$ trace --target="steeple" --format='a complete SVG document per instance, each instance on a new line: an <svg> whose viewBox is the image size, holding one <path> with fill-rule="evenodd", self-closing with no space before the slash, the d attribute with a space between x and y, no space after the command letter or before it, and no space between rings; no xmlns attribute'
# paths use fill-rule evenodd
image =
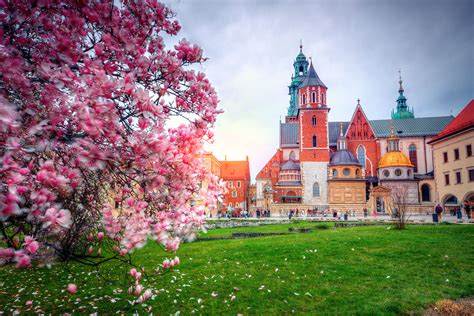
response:
<svg viewBox="0 0 474 316"><path fill-rule="evenodd" d="M343 124L341 121L339 125L340 131L339 136L337 140L337 149L338 151L343 150L347 150L346 139L343 133Z"/></svg>
<svg viewBox="0 0 474 316"><path fill-rule="evenodd" d="M390 136L387 140L388 144L388 152L391 152L400 151L399 148L399 137L395 135L394 126L394 122L392 121L390 121Z"/></svg>
<svg viewBox="0 0 474 316"><path fill-rule="evenodd" d="M397 119L414 118L414 110L409 108L406 102L408 100L407 99L404 95L404 90L402 84L403 83L401 75L401 71L399 69L399 97L398 97L396 102L397 102L396 112L392 111L391 115L392 119Z"/></svg>
<svg viewBox="0 0 474 316"><path fill-rule="evenodd" d="M304 79L304 78L307 73L309 64L305 55L302 50L303 48L302 42L300 39L299 51L293 63L294 71L291 76L291 81L289 87L290 102L287 116L293 117L297 116L298 110L298 87Z"/></svg>
<svg viewBox="0 0 474 316"><path fill-rule="evenodd" d="M300 88L307 86L322 86L327 88L323 82L321 80L317 74L314 68L312 61L311 61L309 70L307 75L299 87Z"/></svg>

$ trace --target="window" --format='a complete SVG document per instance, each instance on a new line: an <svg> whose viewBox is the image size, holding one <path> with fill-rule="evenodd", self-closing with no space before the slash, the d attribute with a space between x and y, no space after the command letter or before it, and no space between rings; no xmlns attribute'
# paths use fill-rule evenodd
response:
<svg viewBox="0 0 474 316"><path fill-rule="evenodd" d="M241 181L237 181L236 184L238 189L239 188L241 187Z"/></svg>
<svg viewBox="0 0 474 316"><path fill-rule="evenodd" d="M315 182L313 185L313 197L319 197L320 195L320 190L318 182Z"/></svg>
<svg viewBox="0 0 474 316"><path fill-rule="evenodd" d="M302 96L302 103L305 104L306 104L306 96L304 93Z"/></svg>
<svg viewBox="0 0 474 316"><path fill-rule="evenodd" d="M361 174L360 170L361 169L356 169L356 177L360 177L360 172Z"/></svg>
<svg viewBox="0 0 474 316"><path fill-rule="evenodd" d="M315 126L316 126L316 117L317 116L313 115L312 120L312 125Z"/></svg>
<svg viewBox="0 0 474 316"><path fill-rule="evenodd" d="M228 187L231 188L233 187L233 182L231 181L228 182Z"/></svg>
<svg viewBox="0 0 474 316"><path fill-rule="evenodd" d="M390 174L389 170L384 170L383 173L384 177L388 178L390 175Z"/></svg>
<svg viewBox="0 0 474 316"><path fill-rule="evenodd" d="M304 71L303 66L300 66L299 69L299 75L303 75Z"/></svg>
<svg viewBox="0 0 474 316"><path fill-rule="evenodd" d="M459 160L459 149L454 149L454 160Z"/></svg>
<svg viewBox="0 0 474 316"><path fill-rule="evenodd" d="M471 157L472 155L472 145L466 145L466 149L467 157Z"/></svg>
<svg viewBox="0 0 474 316"><path fill-rule="evenodd" d="M350 170L348 168L344 168L346 169L343 169L343 175L345 176L349 176L350 174Z"/></svg>
<svg viewBox="0 0 474 316"><path fill-rule="evenodd" d="M445 185L450 185L450 181L449 174L445 174L444 177L445 175Z"/></svg>
<svg viewBox="0 0 474 316"><path fill-rule="evenodd" d="M474 182L474 169L470 169L469 171L468 169L469 178L469 182Z"/></svg>
<svg viewBox="0 0 474 316"><path fill-rule="evenodd" d="M321 95L321 103L324 104L326 103L325 96L323 92Z"/></svg>
<svg viewBox="0 0 474 316"><path fill-rule="evenodd" d="M237 191L233 190L232 193L232 197L235 198L237 197Z"/></svg>
<svg viewBox="0 0 474 316"><path fill-rule="evenodd" d="M443 159L444 163L447 163L448 161L448 154L449 153L445 152L443 154Z"/></svg>
<svg viewBox="0 0 474 316"><path fill-rule="evenodd" d="M232 207L232 202L229 202L228 205L230 207Z"/></svg>
<svg viewBox="0 0 474 316"><path fill-rule="evenodd" d="M316 94L314 91L312 94L312 103L316 103Z"/></svg>
<svg viewBox="0 0 474 316"><path fill-rule="evenodd" d="M411 170L407 170L407 173L408 177L411 177L411 173L412 174Z"/></svg>
<svg viewBox="0 0 474 316"><path fill-rule="evenodd" d="M289 159L292 160L296 160L295 152L293 151L291 151L289 155Z"/></svg>
<svg viewBox="0 0 474 316"><path fill-rule="evenodd" d="M365 161L366 163L366 152L365 147L361 145L361 146L358 147L357 151L357 155L359 163L361 164L364 169L366 166Z"/></svg>
<svg viewBox="0 0 474 316"><path fill-rule="evenodd" d="M397 177L401 176L402 173L401 169L397 169L395 170L395 174Z"/></svg>
<svg viewBox="0 0 474 316"><path fill-rule="evenodd" d="M462 172L458 171L456 173L456 184L460 184L461 182L461 173Z"/></svg>
<svg viewBox="0 0 474 316"><path fill-rule="evenodd" d="M312 143L313 147L317 147L317 139L315 135L313 135L312 139Z"/></svg>
<svg viewBox="0 0 474 316"><path fill-rule="evenodd" d="M337 169L333 169L332 173L333 177L337 177L338 173Z"/></svg>
<svg viewBox="0 0 474 316"><path fill-rule="evenodd" d="M431 200L430 193L431 190L429 185L427 184L423 184L421 187L421 192L422 202L430 202Z"/></svg>
<svg viewBox="0 0 474 316"><path fill-rule="evenodd" d="M410 161L414 166L414 171L417 172L417 155L416 146L413 144L412 143L409 147L409 157Z"/></svg>

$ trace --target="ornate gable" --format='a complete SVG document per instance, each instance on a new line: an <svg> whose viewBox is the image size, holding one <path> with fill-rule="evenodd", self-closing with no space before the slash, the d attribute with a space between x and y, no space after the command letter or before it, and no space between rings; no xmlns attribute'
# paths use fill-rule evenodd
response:
<svg viewBox="0 0 474 316"><path fill-rule="evenodd" d="M363 110L359 102L358 103L352 117L346 132L345 136L350 140L372 140L376 137L372 127Z"/></svg>

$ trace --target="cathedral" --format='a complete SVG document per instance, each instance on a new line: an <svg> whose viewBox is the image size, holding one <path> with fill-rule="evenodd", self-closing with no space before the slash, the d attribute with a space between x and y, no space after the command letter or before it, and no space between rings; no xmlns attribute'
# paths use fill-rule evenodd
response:
<svg viewBox="0 0 474 316"><path fill-rule="evenodd" d="M358 99L350 121L343 122L333 122L329 120L330 102L327 98L327 87L318 75L312 62L306 58L300 44L300 50L293 63L293 71L289 88L289 107L284 122L280 122L279 147L256 177L255 208L266 208L278 211L297 208L325 210L332 209L361 211L366 207L370 212L385 213L390 212L391 192L401 189L405 190L410 210L424 212L432 209L438 198L433 179L433 155L431 147L428 142L453 120L453 116L429 117L415 118L414 109L408 106L400 76L398 95L396 102L396 108L391 111L390 119L376 120L369 120Z"/></svg>

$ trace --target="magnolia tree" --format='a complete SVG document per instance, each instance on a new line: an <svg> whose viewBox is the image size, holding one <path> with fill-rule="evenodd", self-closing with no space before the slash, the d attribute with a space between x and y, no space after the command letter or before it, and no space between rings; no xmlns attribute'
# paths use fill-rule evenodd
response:
<svg viewBox="0 0 474 316"><path fill-rule="evenodd" d="M14 262L20 268L58 258L96 265L112 258L125 261L133 250L143 246L149 238L154 239L168 251L175 251L183 240L193 239L193 231L201 227L204 219L204 207L212 207L220 194L221 187L216 178L208 174L197 159L204 142L212 140L211 130L219 112L217 95L204 74L189 67L204 61L202 50L184 39L168 49L165 44L178 34L180 27L171 10L156 1L119 1L103 0L75 1L55 0L23 1L7 0L0 3L1 34L0 53L0 223L0 262ZM134 270L130 273L139 285L140 273ZM202 200L199 207L189 201L194 198ZM180 262L177 258L163 264L169 266ZM210 182L204 191L199 184L203 181Z"/></svg>

